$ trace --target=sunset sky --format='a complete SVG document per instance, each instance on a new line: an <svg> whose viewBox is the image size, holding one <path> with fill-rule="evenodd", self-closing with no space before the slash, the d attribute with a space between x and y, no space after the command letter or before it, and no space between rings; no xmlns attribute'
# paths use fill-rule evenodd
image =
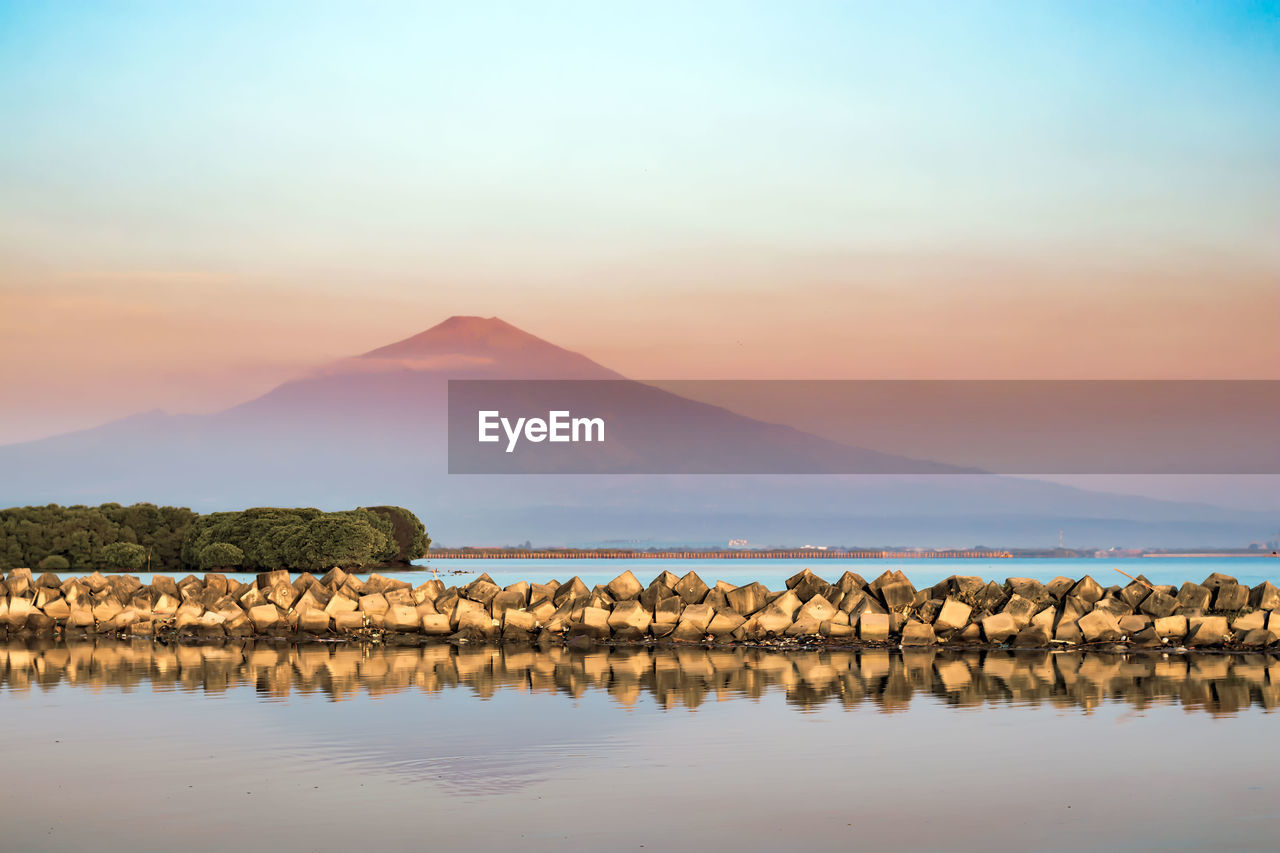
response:
<svg viewBox="0 0 1280 853"><path fill-rule="evenodd" d="M236 403L316 364L405 338L453 314L494 315L636 378L1247 378L1280 377L1280 4L1151 2L715 3L0 3L0 351L6 386L0 442L33 438L152 408L201 413Z"/></svg>

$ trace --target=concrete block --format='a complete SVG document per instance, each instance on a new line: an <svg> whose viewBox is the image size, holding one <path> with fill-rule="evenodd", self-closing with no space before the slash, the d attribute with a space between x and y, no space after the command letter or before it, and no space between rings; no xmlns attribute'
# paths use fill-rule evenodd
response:
<svg viewBox="0 0 1280 853"><path fill-rule="evenodd" d="M490 612L495 618L501 618L506 611L523 609L527 603L525 590L518 590L508 589L500 592L492 598L489 606Z"/></svg>
<svg viewBox="0 0 1280 853"><path fill-rule="evenodd" d="M441 595L444 589L443 582L437 579L433 579L425 582L416 587L412 591L412 597L415 605L419 605L425 602L430 602L434 605L434 600Z"/></svg>
<svg viewBox="0 0 1280 853"><path fill-rule="evenodd" d="M389 607L384 615L386 630L399 633L418 633L421 628L420 618L415 608L406 604L397 604Z"/></svg>
<svg viewBox="0 0 1280 853"><path fill-rule="evenodd" d="M327 633L330 625L330 618L322 609L314 608L300 613L298 626L300 630L308 633L317 634Z"/></svg>
<svg viewBox="0 0 1280 853"><path fill-rule="evenodd" d="M44 605L43 612L51 618L57 621L64 621L69 617L71 610L70 604L64 598L59 598Z"/></svg>
<svg viewBox="0 0 1280 853"><path fill-rule="evenodd" d="M705 638L706 634L706 630L700 630L697 625L686 620L682 620L668 635L668 639L678 642L702 642Z"/></svg>
<svg viewBox="0 0 1280 853"><path fill-rule="evenodd" d="M1212 591L1204 586L1189 582L1185 582L1181 587L1176 597L1178 604L1182 610L1202 610L1208 608L1212 597Z"/></svg>
<svg viewBox="0 0 1280 853"><path fill-rule="evenodd" d="M1052 637L1057 620L1057 612L1053 606L1047 606L1032 617L1029 627L1036 627L1040 629L1045 633L1046 637Z"/></svg>
<svg viewBox="0 0 1280 853"><path fill-rule="evenodd" d="M706 632L717 638L727 637L747 621L745 617L730 609L724 609L717 612L707 627Z"/></svg>
<svg viewBox="0 0 1280 853"><path fill-rule="evenodd" d="M357 611L359 609L357 601L341 593L332 596L322 610L330 617L336 617L338 614Z"/></svg>
<svg viewBox="0 0 1280 853"><path fill-rule="evenodd" d="M553 603L559 608L562 603L566 601L588 596L590 591L581 580L579 577L575 576L568 581L557 588L553 597Z"/></svg>
<svg viewBox="0 0 1280 853"><path fill-rule="evenodd" d="M653 612L656 608L659 601L672 597L678 598L674 593L673 587L655 581L650 583L639 596L639 600L644 608Z"/></svg>
<svg viewBox="0 0 1280 853"><path fill-rule="evenodd" d="M464 619L472 622L486 621L490 618L482 603L463 598L459 598L454 601L452 608L448 612L451 624L455 631L459 629ZM440 609L438 601L436 607Z"/></svg>
<svg viewBox="0 0 1280 853"><path fill-rule="evenodd" d="M876 614L864 612L859 618L857 623L858 637L865 642L888 642L890 620L888 614Z"/></svg>
<svg viewBox="0 0 1280 853"><path fill-rule="evenodd" d="M1224 644L1231 636L1228 626L1227 618L1223 616L1201 616L1189 618L1189 632L1185 642L1190 646L1214 646Z"/></svg>
<svg viewBox="0 0 1280 853"><path fill-rule="evenodd" d="M1080 579L1071 589L1069 593L1081 599L1088 604L1092 604L1103 598L1103 588L1090 576L1086 575L1085 577Z"/></svg>
<svg viewBox="0 0 1280 853"><path fill-rule="evenodd" d="M883 583L879 590L881 601L889 611L902 611L914 604L915 594L915 589L909 582L894 580Z"/></svg>
<svg viewBox="0 0 1280 853"><path fill-rule="evenodd" d="M779 607L776 601L767 605L751 618L759 630L765 634L783 635L795 622L794 613L798 608L793 609L789 603ZM791 592L787 591L786 596L794 597Z"/></svg>
<svg viewBox="0 0 1280 853"><path fill-rule="evenodd" d="M982 633L987 642L996 643L1003 643L1017 634L1020 628L1012 614L1003 612L989 616L981 620Z"/></svg>
<svg viewBox="0 0 1280 853"><path fill-rule="evenodd" d="M503 630L513 629L528 632L536 631L539 626L537 620L531 612L517 609L508 609L503 612Z"/></svg>
<svg viewBox="0 0 1280 853"><path fill-rule="evenodd" d="M748 585L739 587L725 594L726 601L729 607L738 613L745 616L756 612L765 606L768 589L758 582L754 582Z"/></svg>
<svg viewBox="0 0 1280 853"><path fill-rule="evenodd" d="M654 610L654 620L657 622L674 624L678 623L685 608L683 601L677 595L671 595L658 601Z"/></svg>
<svg viewBox="0 0 1280 853"><path fill-rule="evenodd" d="M266 600L284 611L291 609L298 596L298 591L288 582L274 585L264 592ZM214 595L218 595L215 590Z"/></svg>
<svg viewBox="0 0 1280 853"><path fill-rule="evenodd" d="M479 603L487 609L491 601L501 592L501 588L485 573L459 590L460 597Z"/></svg>
<svg viewBox="0 0 1280 853"><path fill-rule="evenodd" d="M615 602L620 602L638 598L644 588L632 572L628 570L616 577L606 585L606 589L611 597Z"/></svg>
<svg viewBox="0 0 1280 853"><path fill-rule="evenodd" d="M1217 587L1213 597L1212 609L1219 611L1237 612L1248 606L1249 589L1236 583L1223 583Z"/></svg>
<svg viewBox="0 0 1280 853"><path fill-rule="evenodd" d="M274 604L261 604L250 609L247 614L254 627L259 631L276 626L280 621L279 612Z"/></svg>
<svg viewBox="0 0 1280 853"><path fill-rule="evenodd" d="M1032 616L1036 613L1036 606L1034 602L1017 594L1012 594L1004 605L1000 612L1011 617L1018 631L1030 624Z"/></svg>
<svg viewBox="0 0 1280 853"><path fill-rule="evenodd" d="M1004 585L1005 591L1011 595L1017 595L1028 600L1037 605L1048 601L1051 597L1044 584L1037 580L1029 578L1007 578Z"/></svg>
<svg viewBox="0 0 1280 853"><path fill-rule="evenodd" d="M1104 609L1096 609L1080 618L1077 622L1086 642L1092 643L1099 642L1118 642L1122 636L1122 631L1114 615Z"/></svg>
<svg viewBox="0 0 1280 853"><path fill-rule="evenodd" d="M1093 610L1106 612L1118 621L1123 616L1132 613L1132 609L1124 599L1117 596L1107 596L1095 603Z"/></svg>
<svg viewBox="0 0 1280 853"><path fill-rule="evenodd" d="M422 633L431 636L446 636L453 632L448 615L438 614L422 615L420 622Z"/></svg>
<svg viewBox="0 0 1280 853"><path fill-rule="evenodd" d="M860 614L871 603L875 604L876 611L883 611L883 607L876 599L869 599L865 591L861 589L856 589L842 594L841 602L836 607L842 612L849 614Z"/></svg>
<svg viewBox="0 0 1280 853"><path fill-rule="evenodd" d="M1153 620L1153 628L1160 637L1180 642L1186 637L1189 627L1187 617L1178 614Z"/></svg>
<svg viewBox="0 0 1280 853"><path fill-rule="evenodd" d="M1154 591L1143 600L1137 609L1142 613L1153 618L1162 618L1172 615L1179 607L1178 599L1162 591Z"/></svg>
<svg viewBox="0 0 1280 853"><path fill-rule="evenodd" d="M607 637L610 632L609 620L611 612L602 608L590 607L585 607L580 618L576 624L584 627L596 636Z"/></svg>
<svg viewBox="0 0 1280 853"><path fill-rule="evenodd" d="M359 631L365 628L365 619L363 614L358 611L344 611L333 615L331 620L334 630L339 633L349 633Z"/></svg>
<svg viewBox="0 0 1280 853"><path fill-rule="evenodd" d="M1248 648L1270 648L1280 645L1280 638L1273 632L1267 629L1252 629L1245 634L1240 640L1240 644Z"/></svg>
<svg viewBox="0 0 1280 853"><path fill-rule="evenodd" d="M1144 582L1140 582L1135 580L1123 587L1117 596L1121 598L1128 604L1130 612L1137 610L1140 606L1151 594L1152 590L1148 584Z"/></svg>
<svg viewBox="0 0 1280 853"><path fill-rule="evenodd" d="M837 609L822 595L814 593L796 612L796 620L803 618L819 623L832 619Z"/></svg>
<svg viewBox="0 0 1280 853"><path fill-rule="evenodd" d="M783 635L789 637L809 637L818 635L820 631L820 623L811 617L804 616L798 618L782 631Z"/></svg>
<svg viewBox="0 0 1280 853"><path fill-rule="evenodd" d="M391 605L381 593L368 594L361 595L357 603L359 611L366 614L385 614Z"/></svg>
<svg viewBox="0 0 1280 853"><path fill-rule="evenodd" d="M1164 641L1160 634L1156 631L1153 625L1148 625L1136 633L1129 635L1129 642L1134 646L1138 648L1154 648L1164 646Z"/></svg>
<svg viewBox="0 0 1280 853"><path fill-rule="evenodd" d="M937 641L933 627L920 621L912 619L903 626L901 642L905 646L917 646L932 645Z"/></svg>
<svg viewBox="0 0 1280 853"><path fill-rule="evenodd" d="M1152 624L1151 618L1146 616L1135 614L1128 614L1118 619L1117 622L1122 633L1127 636L1131 636L1143 630Z"/></svg>
<svg viewBox="0 0 1280 853"><path fill-rule="evenodd" d="M1242 633L1257 629L1265 628L1267 624L1266 615L1263 611L1252 611L1252 612L1239 616L1230 621L1231 630L1236 633Z"/></svg>
<svg viewBox="0 0 1280 853"><path fill-rule="evenodd" d="M650 613L644 609L640 602L634 598L621 601L617 604L606 620L606 624L615 631L625 628L631 628L642 632L647 630L652 621Z"/></svg>
<svg viewBox="0 0 1280 853"><path fill-rule="evenodd" d="M1275 610L1280 609L1280 589L1268 581L1265 581L1252 588L1250 592L1249 605L1257 610Z"/></svg>
<svg viewBox="0 0 1280 853"><path fill-rule="evenodd" d="M676 582L673 588L674 593L679 596L686 605L692 605L702 603L710 589L695 572L690 571Z"/></svg>
<svg viewBox="0 0 1280 853"><path fill-rule="evenodd" d="M1020 648L1047 648L1050 644L1049 635L1041 625L1029 624L1017 633L1010 642L1012 646Z"/></svg>
<svg viewBox="0 0 1280 853"><path fill-rule="evenodd" d="M107 598L93 607L92 610L94 618L99 623L107 623L125 609L113 598ZM12 612L13 603L11 600L11 614ZM197 606L197 615L200 608Z"/></svg>

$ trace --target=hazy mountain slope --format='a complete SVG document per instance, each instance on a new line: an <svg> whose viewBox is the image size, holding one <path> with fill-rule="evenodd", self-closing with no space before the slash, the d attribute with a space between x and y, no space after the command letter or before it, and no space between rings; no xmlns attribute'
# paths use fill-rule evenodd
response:
<svg viewBox="0 0 1280 853"><path fill-rule="evenodd" d="M578 542L622 538L711 541L737 536L768 542L1052 544L1063 526L1073 543L1122 544L1236 542L1266 535L1274 523L1268 515L1092 492L1041 482L986 476L567 476L452 476L445 474L446 394L448 378L622 379L617 373L494 318L454 317L413 337L319 369L240 406L209 416L139 415L89 430L0 448L0 505L146 500L187 505L200 510L270 504L313 505L330 508L397 502L418 511L439 542ZM674 429L698 421L726 437L721 450L730 457L766 446L792 460L862 459L860 451L791 429L762 423L644 386L626 384L616 405L653 409L654 423ZM667 440L659 427L649 436L636 436L637 447Z"/></svg>

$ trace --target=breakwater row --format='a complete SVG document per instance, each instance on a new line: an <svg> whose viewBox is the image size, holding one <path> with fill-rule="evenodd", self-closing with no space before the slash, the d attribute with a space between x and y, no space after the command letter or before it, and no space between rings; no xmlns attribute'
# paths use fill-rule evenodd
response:
<svg viewBox="0 0 1280 853"><path fill-rule="evenodd" d="M780 652L765 649L682 647L603 647L586 652L560 648L434 644L417 648L362 644L288 643L254 640L208 645L165 645L153 640L100 637L74 642L33 639L0 642L0 689L19 692L63 685L129 691L148 686L158 691L178 690L216 695L241 688L272 699L318 692L337 702L363 695L378 697L411 690L433 695L462 686L486 699L506 689L579 698L591 691L604 691L625 707L647 696L662 708L688 707L739 697L756 699L780 691L792 708L811 709L833 702L850 709L869 704L884 712L906 711L913 699L929 695L960 709L1009 704L1091 709L1107 701L1125 702L1138 710L1164 703L1224 716L1255 706L1270 710L1280 707L1280 654L1257 653L1240 655L1073 651L906 649L819 650Z"/></svg>
<svg viewBox="0 0 1280 853"><path fill-rule="evenodd" d="M0 624L10 636L107 634L206 641L257 636L312 636L423 641L432 638L471 643L665 643L881 645L930 646L939 644L1031 648L1125 645L1141 648L1265 649L1280 646L1280 589L1267 581L1249 589L1223 573L1177 587L1153 585L1140 576L1124 586L1103 587L1091 577L1055 579L1046 584L1029 578L1008 578L1002 583L958 575L918 590L901 571L887 571L870 582L850 571L831 583L805 568L775 592L758 582L743 586L705 582L694 571L680 577L664 571L645 587L630 571L591 589L578 579L497 586L486 573L463 587L448 587L438 578L416 585L374 574L363 580L336 567L319 579L308 573L268 572L245 584L215 573L181 579L156 575L148 586L132 575L94 575L66 579L16 568L5 577L0 604Z"/></svg>

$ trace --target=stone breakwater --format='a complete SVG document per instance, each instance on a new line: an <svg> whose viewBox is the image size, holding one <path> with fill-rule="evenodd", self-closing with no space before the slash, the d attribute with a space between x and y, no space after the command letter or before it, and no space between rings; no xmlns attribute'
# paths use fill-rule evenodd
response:
<svg viewBox="0 0 1280 853"><path fill-rule="evenodd" d="M630 571L590 590L580 579L499 586L486 574L459 588L434 578L417 586L375 574L364 580L337 568L319 578L280 571L261 574L246 584L216 573L175 579L157 575L148 586L132 575L94 575L67 579L16 568L4 580L0 622L10 636L30 634L149 636L209 641L256 636L378 638L409 641L435 638L461 642L570 643L821 643L829 645L971 646L1034 648L1123 645L1138 648L1265 649L1280 645L1280 590L1268 581L1249 589L1222 573L1180 587L1152 585L1142 576L1126 585L1104 587L1092 578L1057 578L1045 584L1029 578L1008 578L1002 583L957 575L918 590L903 573L887 571L870 582L850 571L831 583L805 568L775 592L760 583L707 585L694 571L679 577L665 571L644 587Z"/></svg>

